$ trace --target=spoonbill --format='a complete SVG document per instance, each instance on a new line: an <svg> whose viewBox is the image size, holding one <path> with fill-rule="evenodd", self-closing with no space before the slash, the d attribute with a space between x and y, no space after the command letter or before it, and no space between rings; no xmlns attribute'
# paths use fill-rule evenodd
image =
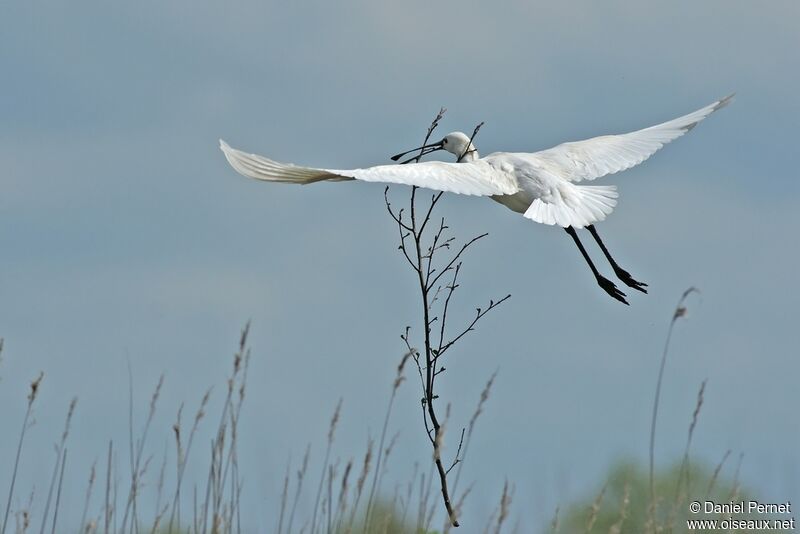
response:
<svg viewBox="0 0 800 534"><path fill-rule="evenodd" d="M304 167L283 163L235 149L220 139L220 147L231 166L239 173L247 177L272 182L307 184L323 181L357 180L407 185L466 195L486 196L536 222L563 227L574 241L601 288L618 301L627 304L626 296L612 281L600 274L579 238L575 229L586 228L599 246L618 279L630 288L646 293L647 284L636 280L614 260L597 232L594 223L603 221L616 206L618 196L615 186L577 185L583 181L589 181L628 169L643 162L666 144L683 135L712 113L727 105L735 95L730 95L694 112L660 124L625 134L600 136L577 142L567 142L546 150L532 153L497 152L481 158L470 137L461 132L452 132L440 140L393 156L394 162L410 153L418 151L422 156L442 149L456 156L457 163L433 161L400 165L382 165L359 169L343 170Z"/></svg>

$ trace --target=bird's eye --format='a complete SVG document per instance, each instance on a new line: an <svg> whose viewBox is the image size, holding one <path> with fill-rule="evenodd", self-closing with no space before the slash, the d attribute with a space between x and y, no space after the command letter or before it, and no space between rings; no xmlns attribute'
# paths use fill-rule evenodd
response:
<svg viewBox="0 0 800 534"><path fill-rule="evenodd" d="M448 140L446 139L444 139L443 142L443 144L447 144Z"/></svg>

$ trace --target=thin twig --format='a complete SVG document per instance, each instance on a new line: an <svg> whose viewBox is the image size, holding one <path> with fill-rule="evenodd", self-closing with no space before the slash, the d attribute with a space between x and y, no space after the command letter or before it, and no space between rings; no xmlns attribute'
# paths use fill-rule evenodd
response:
<svg viewBox="0 0 800 534"><path fill-rule="evenodd" d="M483 120L475 127L467 145L464 152L463 152L456 161L460 163L467 154L476 150L474 148L470 149L473 140L481 128L484 124Z"/></svg>
<svg viewBox="0 0 800 534"><path fill-rule="evenodd" d="M466 428L462 428L461 434L457 450L455 456L451 465L447 468L446 473L447 474L458 464L459 464L461 460L459 456L461 452L464 441L465 434Z"/></svg>

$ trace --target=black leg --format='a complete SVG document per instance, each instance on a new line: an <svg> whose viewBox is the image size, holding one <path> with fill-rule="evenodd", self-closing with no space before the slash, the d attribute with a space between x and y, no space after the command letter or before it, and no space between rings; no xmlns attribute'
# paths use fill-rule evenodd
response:
<svg viewBox="0 0 800 534"><path fill-rule="evenodd" d="M625 299L625 294L618 289L613 282L604 277L599 273L578 237L575 229L571 226L565 228L565 230L573 239L593 273L599 285L611 296L617 300L627 305L629 304Z"/></svg>
<svg viewBox="0 0 800 534"><path fill-rule="evenodd" d="M588 225L587 228L597 242L613 269L617 277L628 286L642 292L647 293L645 288L648 284L636 281L629 273L620 267L618 265L610 254L593 225Z"/></svg>

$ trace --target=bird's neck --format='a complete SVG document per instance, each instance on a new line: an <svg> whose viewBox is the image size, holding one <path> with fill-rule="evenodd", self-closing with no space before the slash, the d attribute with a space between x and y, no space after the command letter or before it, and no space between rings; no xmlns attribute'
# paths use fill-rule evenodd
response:
<svg viewBox="0 0 800 534"><path fill-rule="evenodd" d="M474 161L478 159L479 159L479 155L478 150L474 149L472 150L467 152L463 155L459 161L461 163Z"/></svg>

